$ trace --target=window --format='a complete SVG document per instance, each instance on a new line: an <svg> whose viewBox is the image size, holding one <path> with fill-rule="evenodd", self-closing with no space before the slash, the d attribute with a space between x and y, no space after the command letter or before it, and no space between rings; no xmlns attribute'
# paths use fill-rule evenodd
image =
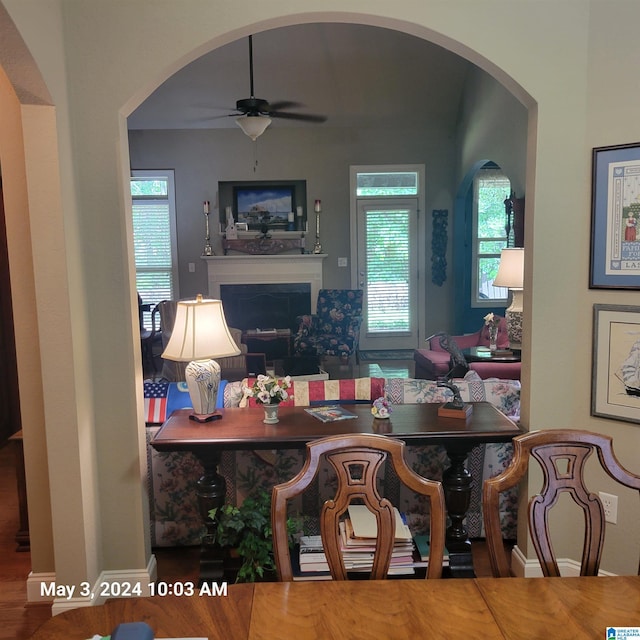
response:
<svg viewBox="0 0 640 640"><path fill-rule="evenodd" d="M144 304L149 304L152 310L159 301L170 299L177 299L176 273L175 192L173 171L132 171L131 186L136 283L137 290ZM143 321L146 328L151 329L151 310L144 313Z"/></svg>
<svg viewBox="0 0 640 640"><path fill-rule="evenodd" d="M473 258L473 268L472 307L493 306L498 302L502 303L507 300L508 290L503 287L494 287L493 283L499 267L501 250L509 245L506 233L506 218L504 201L508 198L511 190L510 181L499 168L484 168L479 171L474 180Z"/></svg>
<svg viewBox="0 0 640 640"><path fill-rule="evenodd" d="M414 171L403 172L397 171L383 172L362 172L357 173L356 184L356 193L357 197L365 197L370 196L379 197L402 196L414 196L418 194L418 172Z"/></svg>

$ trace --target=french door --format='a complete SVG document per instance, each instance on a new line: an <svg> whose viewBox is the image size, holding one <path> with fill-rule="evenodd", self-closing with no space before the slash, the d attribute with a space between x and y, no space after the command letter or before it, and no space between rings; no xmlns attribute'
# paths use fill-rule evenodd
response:
<svg viewBox="0 0 640 640"><path fill-rule="evenodd" d="M360 336L360 350L412 349L417 347L418 339L417 297L418 261L418 200L413 198L381 199L357 199L357 286L364 290L363 321Z"/></svg>

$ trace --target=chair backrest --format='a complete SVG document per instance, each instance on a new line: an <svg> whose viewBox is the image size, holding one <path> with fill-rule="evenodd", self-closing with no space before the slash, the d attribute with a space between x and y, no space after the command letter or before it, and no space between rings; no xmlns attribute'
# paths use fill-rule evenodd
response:
<svg viewBox="0 0 640 640"><path fill-rule="evenodd" d="M585 522L581 575L597 576L604 542L605 521L603 505L598 495L589 492L584 482L584 470L586 461L595 450L601 466L611 478L626 486L640 491L640 477L624 469L614 454L611 437L582 430L550 430L533 432L519 436L513 439L514 451L513 458L508 468L500 474L485 481L483 489L483 505L487 544L493 573L497 577L508 577L510 573L507 554L503 543L499 519L499 497L500 493L518 484L527 471L530 454L540 463L544 477L543 488L529 500L528 517L529 530L544 576L559 576L560 572L551 542L548 521L549 510L557 502L560 492L568 492L576 504L583 510Z"/></svg>
<svg viewBox="0 0 640 640"><path fill-rule="evenodd" d="M316 314L322 323L334 325L349 324L353 318L362 316L363 296L363 290L359 289L354 290L350 289L320 289L318 295Z"/></svg>
<svg viewBox="0 0 640 640"><path fill-rule="evenodd" d="M375 477L385 460L390 460L400 481L414 491L428 498L430 509L430 551L427 578L440 578L442 570L445 530L445 509L443 489L440 482L425 479L413 472L406 464L404 457L404 443L383 435L358 434L333 436L308 443L306 461L301 471L292 480L274 487L272 499L272 523L275 561L280 580L290 582L293 578L287 528L287 501L304 492L317 476L320 461L324 456L334 468L337 476L337 490L334 498L324 503L320 519L321 536L325 553L333 579L342 580L348 579L340 548L339 520L345 514L350 503L355 501L363 504L375 515L377 523L377 542L370 579L385 579L389 569L395 536L395 512L390 502L378 493Z"/></svg>

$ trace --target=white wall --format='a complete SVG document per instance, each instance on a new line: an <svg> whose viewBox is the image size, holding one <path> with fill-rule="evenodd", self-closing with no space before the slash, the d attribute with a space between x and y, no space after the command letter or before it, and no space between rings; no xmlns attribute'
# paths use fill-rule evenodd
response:
<svg viewBox="0 0 640 640"><path fill-rule="evenodd" d="M80 283L71 276L71 307L87 318L87 354L75 353L74 375L86 377L76 407L93 406L76 430L93 434L98 452L97 488L102 536L97 561L101 569L143 568L148 559L139 460L142 420L140 408L140 360L137 346L128 208L126 204L126 132L121 118L172 70L210 47L262 28L315 19L354 20L398 28L451 47L497 75L538 117L528 127L538 135L529 139L525 191L527 198L527 250L525 310L524 424L530 429L577 426L614 434L621 461L636 468L640 430L634 425L590 418L589 410L591 351L591 309L594 301L636 302L633 293L588 290L590 183L590 149L594 144L640 140L634 67L640 49L631 27L640 21L640 4L623 0L610 2L570 0L550 4L533 0L488 0L473 3L408 0L391 4L383 0L369 0L365 16L359 0L278 0L257 4L196 0L163 4L161 12L152 0L129 2L61 0L69 102L59 94L65 83L50 68L47 56L61 46L47 35L39 9L51 3L5 0L5 4L33 53L59 109L58 124L63 146L69 136L72 172L60 172L65 233L77 239L58 260L68 260L83 270ZM68 453L49 451L49 464L59 467L66 454L74 464L96 468L91 455L86 463L79 450ZM637 557L631 562L619 548L610 560L609 570L637 569ZM78 574L85 562L79 557L77 566L63 570ZM57 375L51 363L43 371L43 377ZM54 523L54 544L61 545L58 528ZM79 518L91 517L76 506ZM151 82L142 90L141 78ZM58 427L48 422L47 431Z"/></svg>

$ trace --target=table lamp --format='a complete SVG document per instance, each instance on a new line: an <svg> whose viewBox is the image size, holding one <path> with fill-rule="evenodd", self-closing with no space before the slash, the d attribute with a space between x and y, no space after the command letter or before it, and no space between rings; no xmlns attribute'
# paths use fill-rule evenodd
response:
<svg viewBox="0 0 640 640"><path fill-rule="evenodd" d="M169 342L161 357L180 362L189 362L185 371L187 385L194 411L189 418L199 422L206 422L223 417L215 410L220 377L220 365L211 358L239 355L240 350L234 341L227 326L221 300L203 299L199 293L196 300L181 301L177 303L175 324Z"/></svg>
<svg viewBox="0 0 640 640"><path fill-rule="evenodd" d="M512 291L512 303L506 310L505 314L510 345L520 345L522 341L523 292L524 274L524 248L502 248L499 269L493 284L497 287L506 287Z"/></svg>

